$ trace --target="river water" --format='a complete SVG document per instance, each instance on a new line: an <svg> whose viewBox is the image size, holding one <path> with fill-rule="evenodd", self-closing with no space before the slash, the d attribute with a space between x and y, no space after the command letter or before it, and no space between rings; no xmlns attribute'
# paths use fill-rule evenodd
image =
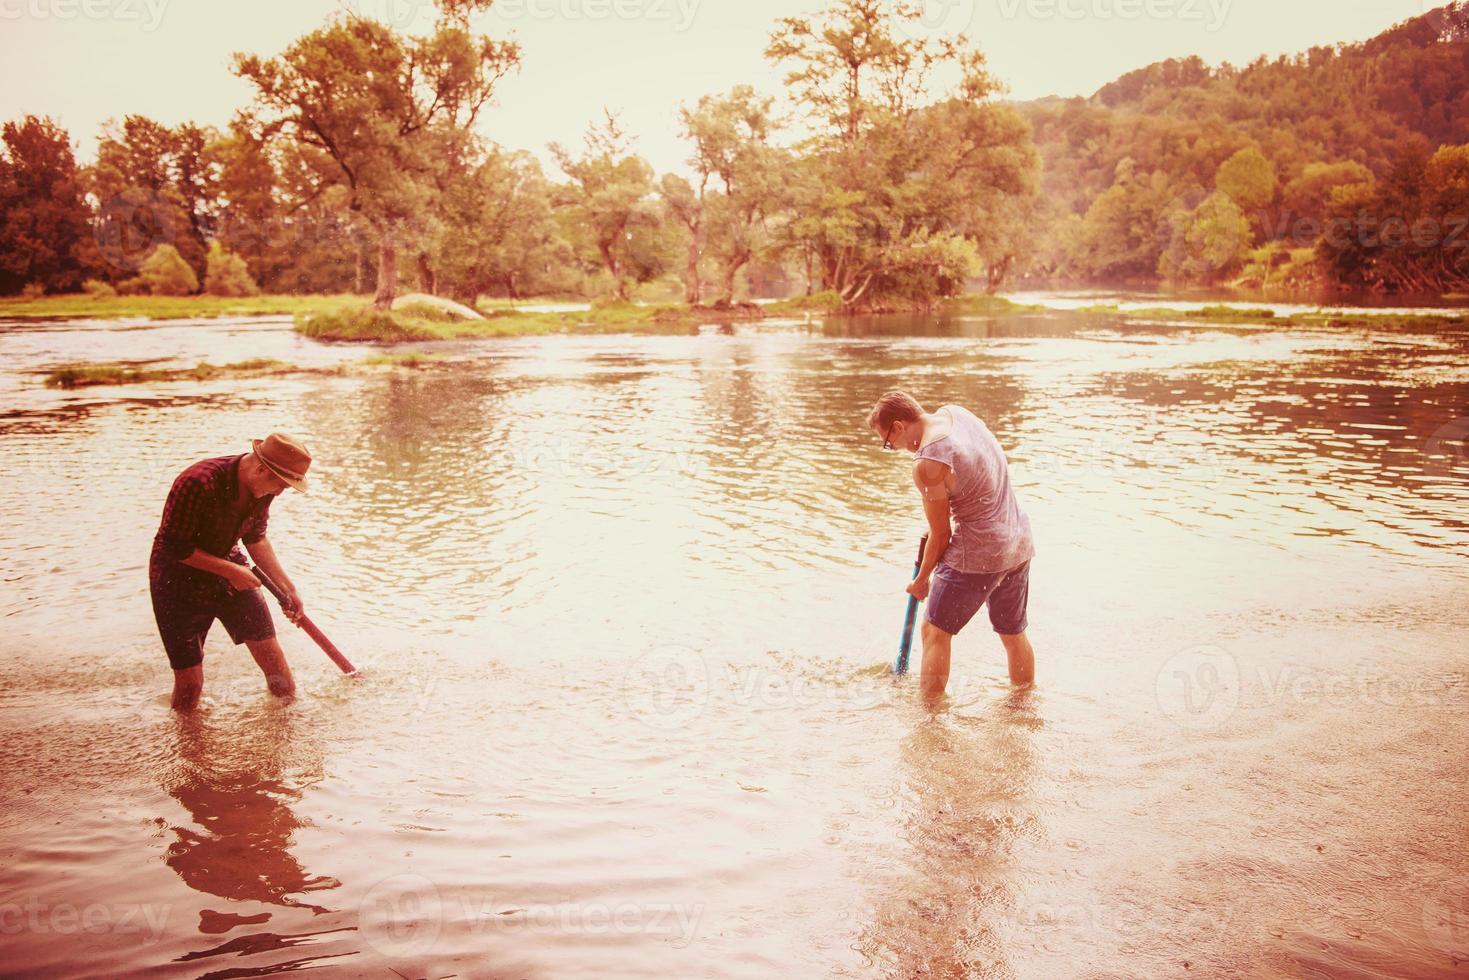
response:
<svg viewBox="0 0 1469 980"><path fill-rule="evenodd" d="M0 971L8 975L240 977L299 971L330 977L1444 977L1469 975L1469 603L1469 334L1098 320L1060 313L1016 318L765 324L687 336L511 339L441 346L455 361L428 369L50 391L39 383L47 366L79 359L189 364L271 356L313 367L363 358L365 349L303 341L283 321L11 324L0 328L0 790ZM889 673L920 516L903 457L883 453L863 423L870 402L889 387L972 407L1002 439L1037 536L1030 613L1039 684L1015 695L983 616L957 640L948 703L932 715ZM301 632L277 620L303 696L288 707L270 701L251 659L217 628L206 649L206 707L186 721L167 710L170 678L147 603L146 558L167 486L180 468L278 429L314 449L313 490L275 503L270 535L317 622L363 670L344 678Z"/></svg>

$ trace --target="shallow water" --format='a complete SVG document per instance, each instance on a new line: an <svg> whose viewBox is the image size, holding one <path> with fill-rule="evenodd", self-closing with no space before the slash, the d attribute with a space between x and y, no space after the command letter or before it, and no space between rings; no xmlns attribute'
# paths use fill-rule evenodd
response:
<svg viewBox="0 0 1469 980"><path fill-rule="evenodd" d="M317 364L362 358L362 348L311 344L280 321L0 327L0 611L1 973L30 975L476 977L1449 977L1469 973L1469 762L1466 758L1469 550L1469 335L1084 322L1046 317L769 325L683 337L540 338L445 345L467 363L395 374L178 383L54 392L38 386L46 367L79 358L222 363L260 356ZM1015 483L1038 534L1030 615L1041 683L1027 695L1008 691L1001 649L979 621L957 641L949 704L931 717L889 672L919 518L902 458L880 452L862 420L877 394L896 386L978 411L1010 451ZM168 484L182 466L278 428L317 451L313 492L277 502L270 534L318 623L364 670L346 679L293 627L280 626L304 696L290 707L271 703L249 657L216 629L206 659L206 709L184 722L166 710L169 677L147 604L146 555Z"/></svg>

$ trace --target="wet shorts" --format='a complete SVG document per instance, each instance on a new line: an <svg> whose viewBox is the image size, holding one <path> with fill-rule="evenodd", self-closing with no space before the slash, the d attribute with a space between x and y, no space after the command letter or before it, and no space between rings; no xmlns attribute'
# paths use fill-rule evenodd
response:
<svg viewBox="0 0 1469 980"><path fill-rule="evenodd" d="M987 602L990 621L996 633L1007 635L1023 633L1027 627L1028 584L1029 561L1009 571L996 573L964 573L942 563L935 569L925 613L927 621L948 634L958 634Z"/></svg>
<svg viewBox="0 0 1469 980"><path fill-rule="evenodd" d="M166 590L153 589L152 600L156 621L171 667L175 670L189 669L202 663L204 642L215 620L222 622L235 645L274 638L275 630L263 589L242 590L222 589L217 599L201 601L187 601L168 595Z"/></svg>

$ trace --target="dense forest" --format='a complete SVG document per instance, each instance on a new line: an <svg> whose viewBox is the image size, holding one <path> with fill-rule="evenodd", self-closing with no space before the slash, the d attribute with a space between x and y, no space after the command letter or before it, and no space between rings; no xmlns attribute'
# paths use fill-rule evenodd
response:
<svg viewBox="0 0 1469 980"><path fill-rule="evenodd" d="M782 102L747 85L697 98L672 119L690 148L685 172L657 175L612 114L601 114L579 145L549 147L560 174L547 174L532 153L486 141L477 126L503 78L534 52L474 33L468 18L489 0L442 0L435 34L414 38L366 17L339 15L274 56L239 53L231 67L256 93L225 131L131 115L104 127L93 164L79 165L73 137L47 118L7 122L0 151L0 293L364 293L383 306L409 287L458 298L541 295L628 299L645 283L695 304L729 305L749 296L822 291L847 310L922 305L981 283L995 289L1007 281L1277 285L1449 293L1469 290L1469 15L1461 2L1404 23L1363 44L1316 48L1294 57L1212 68L1195 58L1162 62L1125 75L1090 97L1005 104L978 48L962 37L935 40L901 28L913 10L877 0L835 0L815 18L785 17L772 26L764 57L785 76Z"/></svg>
<svg viewBox="0 0 1469 980"><path fill-rule="evenodd" d="M1084 281L1323 285L1386 291L1448 292L1469 290L1469 80L1469 8L1459 2L1406 22L1362 44L1314 48L1296 56L1212 69L1196 58L1163 62L1126 74L1087 99L1047 100L1022 105L1043 158L1041 233L1022 272L1038 278Z"/></svg>

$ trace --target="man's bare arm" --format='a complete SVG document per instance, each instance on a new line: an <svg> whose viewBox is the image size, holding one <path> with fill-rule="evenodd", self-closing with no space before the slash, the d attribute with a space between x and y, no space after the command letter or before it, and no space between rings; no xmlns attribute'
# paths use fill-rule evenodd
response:
<svg viewBox="0 0 1469 980"><path fill-rule="evenodd" d="M196 549L187 557L180 560L182 564L222 577L237 589L246 590L260 587L260 583L250 570L236 563Z"/></svg>
<svg viewBox="0 0 1469 980"><path fill-rule="evenodd" d="M917 577L918 581L926 581L941 560L952 536L950 517L948 478L950 471L944 464L931 460L921 459L915 462L913 473L914 482L922 498L925 515L929 525L929 541L924 551L923 560Z"/></svg>
<svg viewBox="0 0 1469 980"><path fill-rule="evenodd" d="M303 604L293 583L282 567L267 536L253 542L246 542L245 547L251 557L260 568L286 595L289 605L284 611L288 618L295 623L303 610Z"/></svg>

